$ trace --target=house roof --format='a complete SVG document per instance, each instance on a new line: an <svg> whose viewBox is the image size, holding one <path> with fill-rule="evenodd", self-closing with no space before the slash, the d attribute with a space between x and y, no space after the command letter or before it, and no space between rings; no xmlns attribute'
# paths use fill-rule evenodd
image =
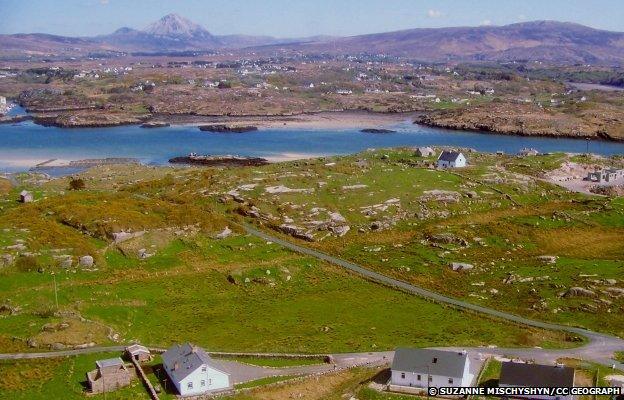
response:
<svg viewBox="0 0 624 400"><path fill-rule="evenodd" d="M453 151L442 151L442 152L438 158L438 160L450 162L455 162L462 153Z"/></svg>
<svg viewBox="0 0 624 400"><path fill-rule="evenodd" d="M134 344L127 347L126 346L126 351L130 354L147 353L149 354L150 352L148 348L139 344Z"/></svg>
<svg viewBox="0 0 624 400"><path fill-rule="evenodd" d="M225 373L217 363L201 348L190 343L186 343L182 345L174 345L162 354L162 360L171 379L177 382L181 381L203 365L206 365L221 372Z"/></svg>
<svg viewBox="0 0 624 400"><path fill-rule="evenodd" d="M392 370L412 372L449 377L463 377L466 361L467 363L467 354L461 352L447 351L428 349L420 349L399 348L395 352L394 358L392 366Z"/></svg>
<svg viewBox="0 0 624 400"><path fill-rule="evenodd" d="M25 196L30 195L31 193L25 190L24 189L21 193L20 191L20 195Z"/></svg>
<svg viewBox="0 0 624 400"><path fill-rule="evenodd" d="M569 367L519 363L509 362L505 362L502 364L499 384L511 386L538 387L572 387L574 383L575 370Z"/></svg>
<svg viewBox="0 0 624 400"><path fill-rule="evenodd" d="M102 360L98 360L96 361L96 365L98 368L102 368L120 366L124 366L124 362L121 358L117 357L117 358L106 359Z"/></svg>
<svg viewBox="0 0 624 400"><path fill-rule="evenodd" d="M431 147L418 147L417 146L416 151L425 152L434 152L433 148Z"/></svg>

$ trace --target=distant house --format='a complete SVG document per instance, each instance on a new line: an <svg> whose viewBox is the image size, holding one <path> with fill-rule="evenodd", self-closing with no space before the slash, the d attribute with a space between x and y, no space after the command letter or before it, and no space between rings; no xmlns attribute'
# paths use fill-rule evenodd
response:
<svg viewBox="0 0 624 400"><path fill-rule="evenodd" d="M229 374L221 370L220 368L204 350L189 343L182 345L174 345L162 354L163 364L165 370L171 381L177 389L180 395L185 396L197 395L224 390L231 388Z"/></svg>
<svg viewBox="0 0 624 400"><path fill-rule="evenodd" d="M391 385L420 388L437 387L457 387L470 386L475 376L470 373L470 361L466 352L444 351L440 350L400 348L395 351L394 358L391 369Z"/></svg>
<svg viewBox="0 0 624 400"><path fill-rule="evenodd" d="M443 151L440 155L437 160L437 166L440 168L461 168L466 166L467 161L465 157L462 152L448 151Z"/></svg>
<svg viewBox="0 0 624 400"><path fill-rule="evenodd" d="M146 362L152 359L151 353L147 347L138 344L134 344L125 348L125 350L127 357L139 362Z"/></svg>
<svg viewBox="0 0 624 400"><path fill-rule="evenodd" d="M130 385L135 376L134 369L128 369L121 358L113 358L109 359L101 360L96 361L96 370L91 371L86 374L88 387L91 393L102 393L116 390L119 388Z"/></svg>
<svg viewBox="0 0 624 400"><path fill-rule="evenodd" d="M429 147L417 147L415 151L415 155L419 157L429 157L435 155L435 152L433 148Z"/></svg>
<svg viewBox="0 0 624 400"><path fill-rule="evenodd" d="M524 148L519 151L518 155L523 156L534 156L539 155L539 151L533 148Z"/></svg>
<svg viewBox="0 0 624 400"><path fill-rule="evenodd" d="M33 197L32 193L29 192L25 190L21 192L19 196L20 200L20 202L25 203L29 203L33 201Z"/></svg>
<svg viewBox="0 0 624 400"><path fill-rule="evenodd" d="M552 366L536 364L532 364L508 362L504 362L501 367L499 383L500 387L574 387L575 371L573 368L567 367L560 365ZM536 395L534 396L524 397L539 400L560 400L571 399L571 396L560 396Z"/></svg>
<svg viewBox="0 0 624 400"><path fill-rule="evenodd" d="M624 178L624 169L604 169L597 171L588 173L588 174L585 180L599 183L606 182L610 182Z"/></svg>

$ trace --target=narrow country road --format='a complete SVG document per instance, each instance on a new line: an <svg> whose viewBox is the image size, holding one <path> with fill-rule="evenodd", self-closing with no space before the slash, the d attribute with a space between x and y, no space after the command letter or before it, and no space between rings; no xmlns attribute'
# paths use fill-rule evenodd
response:
<svg viewBox="0 0 624 400"><path fill-rule="evenodd" d="M615 336L600 333L581 328L562 325L534 320L474 304L450 297L392 278L339 258L296 244L259 230L247 224L241 225L247 233L267 241L272 242L299 253L314 257L349 270L376 282L445 304L528 326L544 329L566 331L587 337L589 341L586 345L577 348L562 350L523 349L473 349L494 354L505 354L538 359L548 355L559 357L579 357L609 366L613 365L624 370L624 364L612 359L614 351L624 351L624 340Z"/></svg>

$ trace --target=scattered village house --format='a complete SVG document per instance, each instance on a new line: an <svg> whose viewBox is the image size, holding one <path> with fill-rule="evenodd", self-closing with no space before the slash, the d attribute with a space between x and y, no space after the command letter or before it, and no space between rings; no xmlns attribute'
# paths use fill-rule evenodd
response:
<svg viewBox="0 0 624 400"><path fill-rule="evenodd" d="M33 194L25 190L21 192L19 196L20 202L25 203L29 203L33 201Z"/></svg>
<svg viewBox="0 0 624 400"><path fill-rule="evenodd" d="M552 366L536 364L532 364L509 362L504 362L501 367L499 383L500 387L574 387L575 369L559 365ZM571 396L562 396L535 395L527 398L539 400L562 400L571 399Z"/></svg>
<svg viewBox="0 0 624 400"><path fill-rule="evenodd" d="M138 362L144 362L151 361L152 357L151 353L147 347L138 344L134 344L125 348L125 352L127 357L134 360Z"/></svg>
<svg viewBox="0 0 624 400"><path fill-rule="evenodd" d="M168 349L162 356L164 368L171 381L177 389L180 395L185 396L197 395L230 389L231 387L229 374L221 370L221 367L202 349L189 343L181 345L175 345Z"/></svg>
<svg viewBox="0 0 624 400"><path fill-rule="evenodd" d="M91 393L102 393L116 390L119 388L129 385L135 376L134 369L128 369L121 358L114 358L110 359L100 360L96 361L96 370L91 371L86 374L88 386Z"/></svg>
<svg viewBox="0 0 624 400"><path fill-rule="evenodd" d="M597 171L588 173L588 174L585 180L598 183L606 182L610 182L624 178L624 169L604 169Z"/></svg>
<svg viewBox="0 0 624 400"><path fill-rule="evenodd" d="M447 351L426 349L420 349L398 348L395 353L391 369L391 385L405 387L425 388L432 387L462 387L471 385L474 377L470 372L470 360L466 352Z"/></svg>
<svg viewBox="0 0 624 400"><path fill-rule="evenodd" d="M433 148L429 147L417 147L415 151L415 155L419 157L429 157L435 155L435 152Z"/></svg>
<svg viewBox="0 0 624 400"><path fill-rule="evenodd" d="M524 148L519 151L518 155L523 156L535 156L539 155L539 151L533 148Z"/></svg>
<svg viewBox="0 0 624 400"><path fill-rule="evenodd" d="M443 151L440 155L437 160L437 166L440 168L461 168L466 166L467 161L465 157L462 152L448 151Z"/></svg>

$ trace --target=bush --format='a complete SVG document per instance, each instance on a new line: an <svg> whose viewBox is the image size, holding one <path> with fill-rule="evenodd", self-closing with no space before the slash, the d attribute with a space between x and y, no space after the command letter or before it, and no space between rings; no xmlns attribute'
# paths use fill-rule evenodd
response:
<svg viewBox="0 0 624 400"><path fill-rule="evenodd" d="M37 271L40 266L38 261L36 257L30 256L22 256L17 259L16 263L16 267L19 271L26 272L30 272Z"/></svg>
<svg viewBox="0 0 624 400"><path fill-rule="evenodd" d="M79 178L72 178L69 183L69 190L81 190L85 188L85 183L83 179Z"/></svg>

